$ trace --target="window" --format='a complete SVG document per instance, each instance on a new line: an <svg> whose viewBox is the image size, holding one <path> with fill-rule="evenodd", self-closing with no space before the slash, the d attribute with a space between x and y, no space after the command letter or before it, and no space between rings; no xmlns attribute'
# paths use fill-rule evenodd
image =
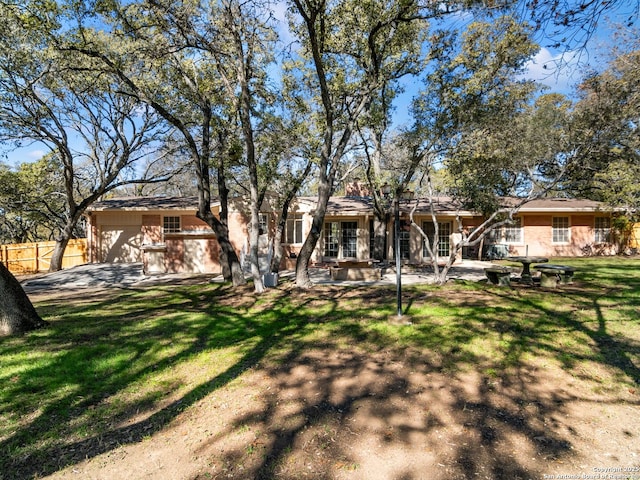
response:
<svg viewBox="0 0 640 480"><path fill-rule="evenodd" d="M342 222L342 256L346 258L353 257L357 257L357 222Z"/></svg>
<svg viewBox="0 0 640 480"><path fill-rule="evenodd" d="M513 221L514 223L510 225L505 225L503 229L503 233L504 243L522 243L522 225L521 218L514 218Z"/></svg>
<svg viewBox="0 0 640 480"><path fill-rule="evenodd" d="M267 214L259 213L259 234L262 235L268 233L268 218Z"/></svg>
<svg viewBox="0 0 640 480"><path fill-rule="evenodd" d="M163 219L163 233L176 233L181 231L181 221L180 223L181 218L178 216L165 216Z"/></svg>
<svg viewBox="0 0 640 480"><path fill-rule="evenodd" d="M387 235L389 234L387 225L383 222L371 219L369 222L369 258L386 259L387 257L388 240Z"/></svg>
<svg viewBox="0 0 640 480"><path fill-rule="evenodd" d="M488 242L498 244L504 243L511 244L519 244L523 243L523 238L522 221L520 217L515 217L512 224L507 224L499 228L496 228L490 231L487 237Z"/></svg>
<svg viewBox="0 0 640 480"><path fill-rule="evenodd" d="M287 219L285 237L286 243L291 244L299 244L303 243L302 229L303 224L301 216L291 215Z"/></svg>
<svg viewBox="0 0 640 480"><path fill-rule="evenodd" d="M568 243L570 239L569 218L567 217L553 217L552 224L552 243Z"/></svg>
<svg viewBox="0 0 640 480"><path fill-rule="evenodd" d="M324 230L324 255L328 257L338 257L339 249L339 222L326 222Z"/></svg>
<svg viewBox="0 0 640 480"><path fill-rule="evenodd" d="M595 236L595 243L606 243L610 242L611 223L609 217L596 217L595 220L594 230Z"/></svg>
<svg viewBox="0 0 640 480"><path fill-rule="evenodd" d="M369 220L369 247L370 257L373 257L375 252L375 224L374 220Z"/></svg>
<svg viewBox="0 0 640 480"><path fill-rule="evenodd" d="M400 250L400 258L407 261L410 257L410 236L411 224L409 221L405 221L401 220L399 228Z"/></svg>
<svg viewBox="0 0 640 480"><path fill-rule="evenodd" d="M324 229L324 256L339 258L344 258L357 257L357 232L358 226L357 222L326 222Z"/></svg>
<svg viewBox="0 0 640 480"><path fill-rule="evenodd" d="M442 257L449 257L450 248L451 222L438 222L438 241L437 252L437 256ZM432 245L435 231L433 221L425 221L423 224L423 230L427 236L431 247ZM423 245L423 258L430 258L426 245Z"/></svg>

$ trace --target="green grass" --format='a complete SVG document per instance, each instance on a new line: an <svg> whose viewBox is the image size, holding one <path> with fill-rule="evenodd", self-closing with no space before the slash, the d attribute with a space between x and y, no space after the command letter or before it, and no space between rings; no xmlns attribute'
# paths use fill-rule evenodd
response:
<svg viewBox="0 0 640 480"><path fill-rule="evenodd" d="M551 291L537 289L508 289L472 282L451 284L445 287L416 286L403 288L407 324L395 321L395 289L391 287L319 287L305 293L285 285L256 298L250 288L238 290L219 284L161 287L116 291L108 298L48 300L35 305L50 327L18 337L0 339L0 478L30 478L51 473L86 456L109 451L120 444L147 439L195 402L223 387L241 386L244 371L266 364L283 364L310 347L330 349L355 348L365 353L387 350L445 373L476 370L490 379L528 364L555 365L589 381L595 390L609 392L638 387L640 377L640 261L636 259L592 258L584 259L558 259L553 262L577 266L576 285Z"/></svg>

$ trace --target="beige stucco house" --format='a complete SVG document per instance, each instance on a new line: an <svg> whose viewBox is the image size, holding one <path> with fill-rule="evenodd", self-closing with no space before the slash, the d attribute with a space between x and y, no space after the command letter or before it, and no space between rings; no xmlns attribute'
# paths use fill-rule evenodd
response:
<svg viewBox="0 0 640 480"><path fill-rule="evenodd" d="M88 212L88 253L90 262L144 262L146 272L191 272L220 273L219 250L215 235L207 225L196 217L197 198L140 197L111 199L94 204ZM478 259L489 253L507 253L511 255L533 255L554 257L617 253L611 229L612 214L599 202L574 199L542 199L528 202L519 210L515 224L496 231L484 241L483 247L465 248L462 255ZM325 263L341 259L365 260L372 257L375 219L371 198L354 196L336 197L330 199L322 233L312 259L315 263ZM434 231L429 205L426 200L415 200L401 206L400 253L404 263L420 264L429 262L423 238L417 229L410 227L409 212L415 205L414 220L431 237ZM316 201L315 197L300 197L290 212L284 239L283 269L292 269L297 255L310 229ZM483 218L475 212L458 210L448 197L437 198L434 207L438 223L439 256L448 256L452 234L457 228L456 217L468 232L481 225ZM248 250L248 207L237 197L230 204L230 239L242 261ZM260 254L268 257L275 230L278 212L274 204L264 201L261 217ZM393 222L391 218L386 245L387 258L393 258ZM215 215L219 212L219 204L214 202L211 207Z"/></svg>

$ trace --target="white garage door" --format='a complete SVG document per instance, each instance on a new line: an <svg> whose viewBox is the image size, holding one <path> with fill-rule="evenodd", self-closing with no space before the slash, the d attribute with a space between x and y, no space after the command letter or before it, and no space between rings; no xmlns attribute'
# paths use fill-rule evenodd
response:
<svg viewBox="0 0 640 480"><path fill-rule="evenodd" d="M142 252L141 248L143 237L140 226L102 226L100 234L100 261L107 263L125 263L142 262Z"/></svg>
<svg viewBox="0 0 640 480"><path fill-rule="evenodd" d="M205 267L206 243L207 241L203 239L184 239L184 267L185 271L197 273L205 273Z"/></svg>

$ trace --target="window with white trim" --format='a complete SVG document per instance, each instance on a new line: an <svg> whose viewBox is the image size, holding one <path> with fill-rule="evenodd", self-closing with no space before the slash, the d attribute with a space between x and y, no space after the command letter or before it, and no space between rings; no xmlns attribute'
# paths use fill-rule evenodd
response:
<svg viewBox="0 0 640 480"><path fill-rule="evenodd" d="M374 256L375 248L375 224L374 220L369 220L369 246L370 256L372 257Z"/></svg>
<svg viewBox="0 0 640 480"><path fill-rule="evenodd" d="M410 240L411 226L411 222L408 220L401 219L399 229L400 251L400 258L404 260L410 260Z"/></svg>
<svg viewBox="0 0 640 480"><path fill-rule="evenodd" d="M349 221L347 222L326 222L324 228L324 256L338 258L353 258L357 257L357 246L358 222Z"/></svg>
<svg viewBox="0 0 640 480"><path fill-rule="evenodd" d="M594 228L594 237L595 243L606 243L610 242L611 228L611 223L609 217L595 217Z"/></svg>
<svg viewBox="0 0 640 480"><path fill-rule="evenodd" d="M268 232L268 215L263 213L259 213L259 233L260 235L267 234Z"/></svg>
<svg viewBox="0 0 640 480"><path fill-rule="evenodd" d="M522 224L521 218L517 217L513 219L513 224L508 224L503 227L503 233L504 243L511 244L516 244L523 243Z"/></svg>
<svg viewBox="0 0 640 480"><path fill-rule="evenodd" d="M341 228L342 242L342 258L353 258L357 257L357 222L342 222Z"/></svg>
<svg viewBox="0 0 640 480"><path fill-rule="evenodd" d="M451 222L438 222L438 237L437 256L442 257L447 257L450 253L450 238L452 227ZM423 230L427 236L428 240L430 246L433 245L433 241L435 232L435 228L432 220L424 221L422 226ZM430 256L427 248L423 241L423 258L429 258Z"/></svg>
<svg viewBox="0 0 640 480"><path fill-rule="evenodd" d="M513 224L506 224L500 227L492 229L488 234L487 239L489 243L520 244L524 243L523 238L522 219L519 217L512 218Z"/></svg>
<svg viewBox="0 0 640 480"><path fill-rule="evenodd" d="M299 244L303 243L303 238L302 231L303 223L301 215L290 214L287 219L285 230L285 235L286 243L291 244Z"/></svg>
<svg viewBox="0 0 640 480"><path fill-rule="evenodd" d="M569 243L570 237L569 217L553 217L552 222L552 243Z"/></svg>
<svg viewBox="0 0 640 480"><path fill-rule="evenodd" d="M181 216L163 216L163 233L176 233L181 231Z"/></svg>
<svg viewBox="0 0 640 480"><path fill-rule="evenodd" d="M339 249L339 222L326 222L324 228L324 255L328 257L338 257Z"/></svg>

